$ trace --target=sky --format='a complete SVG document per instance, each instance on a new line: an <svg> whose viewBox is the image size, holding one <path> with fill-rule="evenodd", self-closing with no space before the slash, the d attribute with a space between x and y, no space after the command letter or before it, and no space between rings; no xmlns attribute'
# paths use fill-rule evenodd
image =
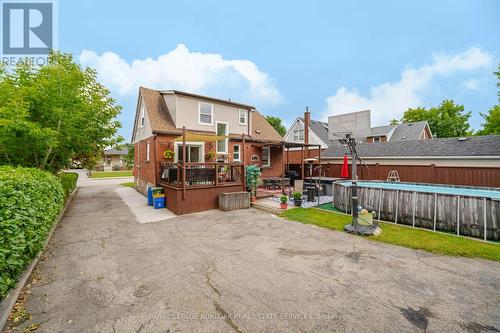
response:
<svg viewBox="0 0 500 333"><path fill-rule="evenodd" d="M435 107L444 99L452 99L473 113L470 122L473 129L479 129L482 120L479 114L498 103L496 80L493 74L500 61L500 0L383 1L136 1L58 0L59 50L73 53L78 63L97 69L99 81L105 85L123 109L119 119L123 126L119 134L130 141L139 85L160 89L177 89L255 105L262 114L281 117L287 126L309 106L313 119L327 120L328 116L366 109L372 109L372 125L385 125L393 118L401 118L407 107Z"/></svg>

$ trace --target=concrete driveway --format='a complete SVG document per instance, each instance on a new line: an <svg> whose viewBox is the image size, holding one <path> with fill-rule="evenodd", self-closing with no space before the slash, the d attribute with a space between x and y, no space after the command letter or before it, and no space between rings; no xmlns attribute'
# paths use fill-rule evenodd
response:
<svg viewBox="0 0 500 333"><path fill-rule="evenodd" d="M380 244L339 232L287 221L254 209L229 212L211 211L179 217L156 223L140 224L111 186L81 187L66 215L57 228L44 259L35 275L38 279L29 289L25 308L32 314L32 319L21 324L13 331L20 332L33 323L41 323L37 332L362 332L468 331L477 332L484 330L498 331L500 327L500 264L495 262L439 256L394 246Z"/></svg>

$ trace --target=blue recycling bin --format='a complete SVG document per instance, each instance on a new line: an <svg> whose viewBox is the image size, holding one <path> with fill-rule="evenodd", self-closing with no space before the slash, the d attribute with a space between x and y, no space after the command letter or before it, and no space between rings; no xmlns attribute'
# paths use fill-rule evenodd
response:
<svg viewBox="0 0 500 333"><path fill-rule="evenodd" d="M155 194L153 197L154 208L157 209L165 208L165 195L163 194Z"/></svg>
<svg viewBox="0 0 500 333"><path fill-rule="evenodd" d="M147 192L148 204L149 206L153 206L153 189L152 187L148 187Z"/></svg>

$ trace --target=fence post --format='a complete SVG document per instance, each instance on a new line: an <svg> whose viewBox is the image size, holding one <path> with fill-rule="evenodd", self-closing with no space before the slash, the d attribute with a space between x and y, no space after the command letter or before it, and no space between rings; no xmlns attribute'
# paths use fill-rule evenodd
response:
<svg viewBox="0 0 500 333"><path fill-rule="evenodd" d="M398 215L398 211L399 195L399 190L397 190L396 193L396 205L395 220L395 224L397 224Z"/></svg>
<svg viewBox="0 0 500 333"><path fill-rule="evenodd" d="M377 214L379 221L380 219L381 206L382 194L383 190L381 187L379 190L379 196L378 211L378 216Z"/></svg>
<svg viewBox="0 0 500 333"><path fill-rule="evenodd" d="M437 212L437 195L438 194L434 193L434 213L433 226L433 230L436 231Z"/></svg>
<svg viewBox="0 0 500 333"><path fill-rule="evenodd" d="M413 204L412 215L412 227L415 227L415 218L416 202L416 192L413 192L412 197Z"/></svg>
<svg viewBox="0 0 500 333"><path fill-rule="evenodd" d="M457 196L457 235L460 235L459 227L460 225L460 215L459 211L460 207L460 196Z"/></svg>
<svg viewBox="0 0 500 333"><path fill-rule="evenodd" d="M487 220L486 203L486 198L483 198L483 214L484 232L484 239L486 242L487 238Z"/></svg>

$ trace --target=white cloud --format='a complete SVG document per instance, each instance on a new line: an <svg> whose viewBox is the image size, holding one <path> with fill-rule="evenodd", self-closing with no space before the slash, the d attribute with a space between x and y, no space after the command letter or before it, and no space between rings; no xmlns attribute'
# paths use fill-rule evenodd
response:
<svg viewBox="0 0 500 333"><path fill-rule="evenodd" d="M280 91L273 85L267 73L262 72L253 62L246 60L226 60L219 54L192 52L183 44L179 44L175 49L155 59L149 58L141 60L135 60L129 63L113 52L107 52L100 55L90 50L83 50L80 56L80 63L85 66L91 66L97 70L100 81L121 95L136 94L140 85L152 88L185 90L190 92L201 93L209 91L218 91L231 94L236 94L238 98L248 98L247 103L262 103L277 105L284 101ZM234 96L219 96L224 98Z"/></svg>
<svg viewBox="0 0 500 333"><path fill-rule="evenodd" d="M478 80L473 78L474 79L470 79L464 82L463 85L466 89L471 90L478 90L479 88L479 82Z"/></svg>
<svg viewBox="0 0 500 333"><path fill-rule="evenodd" d="M367 95L360 94L357 90L344 87L339 88L333 96L327 97L327 109L323 114L323 120L332 115L367 109L372 109L372 125L386 124L391 118L401 118L403 112L408 108L422 105L426 90L431 89L435 78L448 76L460 72L469 72L490 66L493 61L492 55L477 48L471 48L466 51L457 55L433 54L432 62L419 68L407 68L402 71L400 80L396 82L386 82L372 87Z"/></svg>

